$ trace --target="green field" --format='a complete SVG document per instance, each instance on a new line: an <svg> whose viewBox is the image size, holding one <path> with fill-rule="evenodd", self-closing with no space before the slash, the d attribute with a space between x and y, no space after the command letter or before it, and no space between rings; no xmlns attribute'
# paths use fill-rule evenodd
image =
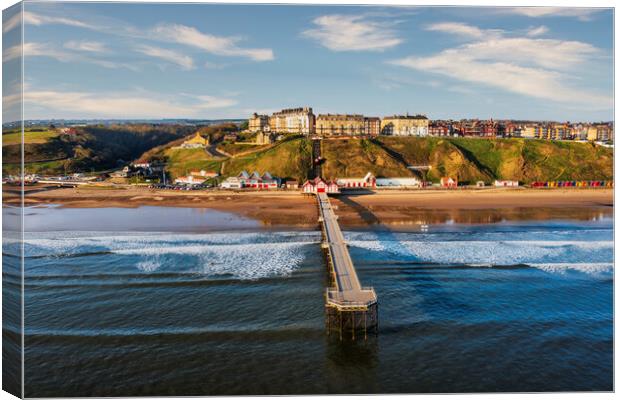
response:
<svg viewBox="0 0 620 400"><path fill-rule="evenodd" d="M65 160L55 160L53 161L38 162L28 163L25 164L25 174L59 174L64 172L64 166ZM16 174L19 172L19 168L20 164L12 163L3 163L2 169L4 174Z"/></svg>
<svg viewBox="0 0 620 400"><path fill-rule="evenodd" d="M51 138L57 137L60 134L56 131L51 130L37 131L32 131L26 130L24 133L24 143L31 144L38 144L47 142ZM17 131L10 131L12 132L3 133L2 138L2 145L5 146L19 144L21 143L21 132Z"/></svg>
<svg viewBox="0 0 620 400"><path fill-rule="evenodd" d="M220 168L221 160L217 159L213 159L210 155L206 153L204 149L176 149L171 148L164 150L163 154L167 159L167 170L173 178L186 175L193 170L202 170L200 169L219 172Z"/></svg>

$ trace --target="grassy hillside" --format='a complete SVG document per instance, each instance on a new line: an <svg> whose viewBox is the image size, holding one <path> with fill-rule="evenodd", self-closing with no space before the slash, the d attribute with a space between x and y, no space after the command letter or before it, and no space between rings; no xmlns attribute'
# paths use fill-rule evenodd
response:
<svg viewBox="0 0 620 400"><path fill-rule="evenodd" d="M374 140L379 146L400 156L408 165L431 165L432 168L428 174L429 178L436 180L443 176L457 177L460 181L469 182L480 180L488 182L495 179L511 179L526 182L543 180L613 179L613 149L585 143L516 139L430 138L400 137L382 137Z"/></svg>
<svg viewBox="0 0 620 400"><path fill-rule="evenodd" d="M428 179L437 181L443 176L457 177L460 182L471 183L481 180L488 183L496 179L518 180L525 183L540 180L613 179L613 150L585 143L561 142L515 139L428 138L406 137L381 137L373 140L354 139L322 141L323 171L324 178L349 177L361 177L369 171L379 177L412 177L420 174L406 167L417 165L431 165L431 169L427 174ZM297 137L278 142L275 146L257 147L256 151L223 160L213 158L203 150L176 150L161 145L159 155L165 158L172 178L186 174L189 170L203 169L219 171L225 177L237 174L243 170L264 172L268 171L279 177L303 180L307 178L311 163L311 140Z"/></svg>
<svg viewBox="0 0 620 400"><path fill-rule="evenodd" d="M35 128L33 129L25 129L24 134L24 144L30 144L45 143L50 139L55 137L60 134L55 130L43 129L39 129ZM4 146L20 144L21 142L21 130L12 130L3 132L2 137L2 145Z"/></svg>
<svg viewBox="0 0 620 400"><path fill-rule="evenodd" d="M323 175L327 178L364 176L369 171L379 177L411 177L419 173L406 168L413 165L431 165L427 178L436 181L443 176L457 177L460 182L491 181L495 179L512 179L527 183L538 180L568 180L613 179L613 149L584 143L515 139L380 137L375 139L322 140ZM219 171L224 177L238 174L241 170L267 172L283 178L306 179L312 163L311 142L308 138L291 136L273 145L259 146L223 143L218 144L234 157L216 159L203 149L172 149L183 141L185 137L194 133L196 129L188 126L122 125L107 127L92 126L79 128L77 135L57 135L46 129L33 130L27 134L27 142L24 147L26 159L26 172L50 173L99 171L116 168L138 158L157 159L165 162L172 178L200 169ZM8 173L16 171L20 158L19 133L10 131L3 134L3 172ZM207 127L210 138L221 137L235 127Z"/></svg>
<svg viewBox="0 0 620 400"><path fill-rule="evenodd" d="M164 158L167 164L167 170L171 177L175 178L179 176L187 175L190 171L195 170L220 171L221 160L212 158L204 149L178 149L168 148L163 151Z"/></svg>
<svg viewBox="0 0 620 400"><path fill-rule="evenodd" d="M275 176L286 178L291 178L302 180L306 179L311 165L312 153L312 147L309 139L302 138L295 138L297 139L286 140L273 147L236 158L227 159L223 167L223 175L228 176L235 175L245 170L250 173L256 170L260 173L268 171Z"/></svg>
<svg viewBox="0 0 620 400"><path fill-rule="evenodd" d="M309 140L304 138L292 138L278 143L272 146L257 146L239 145L237 149L231 144L227 148L234 157L228 158L215 158L203 149L172 149L177 142L172 142L168 145L159 147L145 153L141 158L156 159L166 162L166 170L172 179L185 175L190 171L202 169L219 172L223 177L234 176L244 170L250 173L256 171L263 173L267 171L276 176L284 178L292 178L302 180L306 179L311 163L311 144Z"/></svg>
<svg viewBox="0 0 620 400"><path fill-rule="evenodd" d="M241 143L222 143L217 146L217 149L225 152L231 155L235 156L242 153L247 153L262 150L270 146L271 145L260 145Z"/></svg>
<svg viewBox="0 0 620 400"><path fill-rule="evenodd" d="M378 176L413 176L412 172L406 168L407 164L395 157L391 155L379 145L373 141L362 139L353 139L349 140L324 140L322 143L322 156L326 160L322 168L323 176L328 179L340 177L358 177L363 176L369 171Z"/></svg>
<svg viewBox="0 0 620 400"><path fill-rule="evenodd" d="M138 157L146 151L156 146L176 140L192 133L192 128L183 126L126 125L108 127L92 126L77 128L77 135L52 135L48 131L32 132L27 135L28 139L24 145L25 169L27 173L35 172L39 173L88 172L115 168ZM6 174L15 172L20 161L20 144L12 142L15 131L3 134L3 170Z"/></svg>

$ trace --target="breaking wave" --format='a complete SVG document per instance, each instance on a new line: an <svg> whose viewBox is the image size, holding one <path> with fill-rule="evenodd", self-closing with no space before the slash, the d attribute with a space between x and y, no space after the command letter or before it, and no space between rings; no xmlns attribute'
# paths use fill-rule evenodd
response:
<svg viewBox="0 0 620 400"><path fill-rule="evenodd" d="M36 258L80 257L86 255L112 254L125 257L130 264L144 273L152 273L156 271L176 271L187 268L191 273L210 276L230 276L240 279L258 279L273 276L287 276L300 266L305 258L304 249L307 245L316 243L320 238L320 234L313 232L249 232L194 234L173 234L169 233L141 234L122 233L101 235L96 233L83 232L77 237L65 237L48 233L25 240L25 253L27 257Z"/></svg>
<svg viewBox="0 0 620 400"><path fill-rule="evenodd" d="M369 258L391 258L439 264L453 264L485 266L506 266L522 264L538 268L548 272L562 272L573 270L588 273L608 272L613 270L613 240L547 240L558 238L553 235L545 235L538 241L526 240L497 240L499 235L475 235L476 240L453 240L436 240L448 238L445 234L425 234L359 233L355 232L348 235L348 242L351 247L370 251ZM575 233L571 234L574 239L582 238ZM561 239L566 236L563 231ZM520 237L513 235L515 239ZM530 233L526 234L531 238Z"/></svg>

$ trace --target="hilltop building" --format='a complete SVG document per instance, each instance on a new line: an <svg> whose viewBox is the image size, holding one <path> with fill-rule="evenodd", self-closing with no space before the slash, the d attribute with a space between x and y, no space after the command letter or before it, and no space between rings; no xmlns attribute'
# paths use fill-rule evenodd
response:
<svg viewBox="0 0 620 400"><path fill-rule="evenodd" d="M270 131L281 133L293 133L309 135L314 133L315 129L315 117L311 107L301 107L301 108L285 109L275 113L269 118L268 122Z"/></svg>
<svg viewBox="0 0 620 400"><path fill-rule="evenodd" d="M613 129L610 125L606 124L598 124L593 126L596 132L595 141L599 141L603 142L612 141L613 139ZM588 140L590 140L590 136L588 133Z"/></svg>
<svg viewBox="0 0 620 400"><path fill-rule="evenodd" d="M255 113L249 118L248 125L248 130L251 132L262 132L269 131L270 128L269 123L269 117L266 115L260 115Z"/></svg>
<svg viewBox="0 0 620 400"><path fill-rule="evenodd" d="M434 136L449 136L451 133L451 127L446 123L441 122L437 121L432 121L434 122L429 123L428 132L429 135Z"/></svg>
<svg viewBox="0 0 620 400"><path fill-rule="evenodd" d="M520 137L525 138L534 138L536 137L535 126L531 125L526 125L521 129L520 133Z"/></svg>
<svg viewBox="0 0 620 400"><path fill-rule="evenodd" d="M209 144L209 139L207 138L202 137L199 132L196 132L195 136L183 142L181 146L179 147L187 149L203 148L207 147Z"/></svg>
<svg viewBox="0 0 620 400"><path fill-rule="evenodd" d="M534 130L535 138L539 139L554 140L563 140L572 139L572 129L566 124L544 124L540 125L535 125Z"/></svg>
<svg viewBox="0 0 620 400"><path fill-rule="evenodd" d="M365 126L365 134L369 136L376 136L380 135L381 131L381 122L380 118L376 117L366 117L364 118Z"/></svg>
<svg viewBox="0 0 620 400"><path fill-rule="evenodd" d="M316 120L316 133L320 136L326 137L331 136L355 136L364 134L366 125L365 118L361 115L339 114L319 114Z"/></svg>
<svg viewBox="0 0 620 400"><path fill-rule="evenodd" d="M385 135L404 136L427 136L428 134L429 121L427 117L423 115L416 115L412 116L408 115L394 115L382 119L381 124L381 134Z"/></svg>
<svg viewBox="0 0 620 400"><path fill-rule="evenodd" d="M274 135L269 132L263 131L259 131L256 136L256 138L255 143L261 145L274 143Z"/></svg>

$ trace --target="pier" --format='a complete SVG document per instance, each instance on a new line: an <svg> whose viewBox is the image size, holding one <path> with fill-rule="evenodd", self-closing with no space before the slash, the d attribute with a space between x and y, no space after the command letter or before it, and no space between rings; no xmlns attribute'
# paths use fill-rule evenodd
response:
<svg viewBox="0 0 620 400"><path fill-rule="evenodd" d="M362 332L365 339L369 330L378 330L378 307L376 293L372 287L362 287L349 253L348 248L338 222L338 218L333 209L326 193L316 193L319 209L319 220L322 226L323 239L322 246L326 253L328 268L333 286L326 289L325 297L326 305L326 322L328 333L335 330L339 332L340 338L350 333L353 341L357 332Z"/></svg>

